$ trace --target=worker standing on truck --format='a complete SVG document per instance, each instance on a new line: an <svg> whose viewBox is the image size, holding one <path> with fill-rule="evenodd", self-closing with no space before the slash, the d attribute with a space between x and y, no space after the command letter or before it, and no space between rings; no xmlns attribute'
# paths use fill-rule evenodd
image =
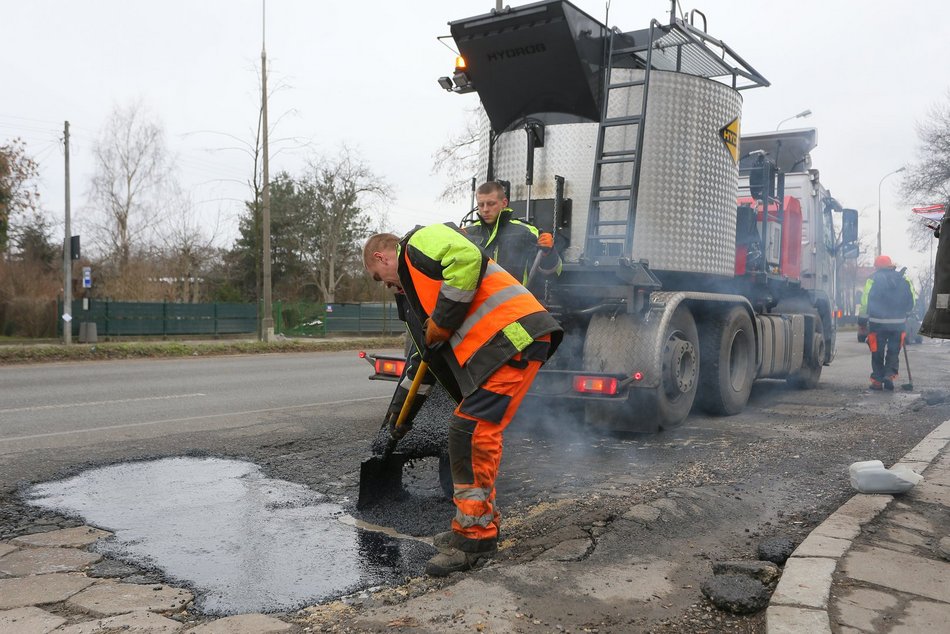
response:
<svg viewBox="0 0 950 634"><path fill-rule="evenodd" d="M887 255L878 255L874 262L875 272L866 282L862 301L868 321L867 343L870 349L872 370L869 389L879 391L883 389L893 390L898 376L900 349L904 345L906 316L914 308L914 296L910 283Z"/></svg>
<svg viewBox="0 0 950 634"><path fill-rule="evenodd" d="M514 211L507 206L509 202L501 183L489 181L480 185L476 190L477 213L479 218L473 225L465 227L464 231L471 241L481 247L503 268L522 284L527 285L532 267L539 249L542 254L538 264L538 272L545 275L560 274L562 262L554 246L554 239L551 233L541 232L532 225L512 217Z"/></svg>
<svg viewBox="0 0 950 634"><path fill-rule="evenodd" d="M416 341L418 349L432 352L431 370L450 392L456 390L462 397L449 422L449 454L453 483L453 501L457 510L449 531L434 536L433 543L440 552L427 563L426 573L435 577L470 569L481 560L496 554L500 517L495 504L495 482L502 454L502 437L542 364L553 354L563 334L559 325L528 290L470 241L451 222L416 228L401 239L389 233L375 234L364 245L364 266L373 279L405 295L408 323L424 323L424 341ZM399 439L406 431L406 425L390 430Z"/></svg>

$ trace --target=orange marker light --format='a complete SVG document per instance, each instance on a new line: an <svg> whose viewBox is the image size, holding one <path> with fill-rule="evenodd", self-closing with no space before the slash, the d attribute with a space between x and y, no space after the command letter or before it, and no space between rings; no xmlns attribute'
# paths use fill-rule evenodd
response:
<svg viewBox="0 0 950 634"><path fill-rule="evenodd" d="M465 70L467 66L465 60L463 56L460 55L456 57L455 63L455 67L456 71Z"/></svg>
<svg viewBox="0 0 950 634"><path fill-rule="evenodd" d="M400 361L381 359L377 359L375 368L378 375L379 374L397 376L401 375L405 365L405 361Z"/></svg>
<svg viewBox="0 0 950 634"><path fill-rule="evenodd" d="M618 382L616 378L608 377L575 376L573 382L573 387L576 392L583 393L592 393L597 394L612 395L618 393Z"/></svg>

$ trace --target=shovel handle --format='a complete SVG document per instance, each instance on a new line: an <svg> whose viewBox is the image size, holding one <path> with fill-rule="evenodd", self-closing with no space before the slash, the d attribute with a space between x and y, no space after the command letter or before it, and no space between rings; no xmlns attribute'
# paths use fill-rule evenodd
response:
<svg viewBox="0 0 950 634"><path fill-rule="evenodd" d="M909 383L912 387L913 381L912 376L907 349L906 345L902 345L904 356L905 362L905 366L907 371Z"/></svg>
<svg viewBox="0 0 950 634"><path fill-rule="evenodd" d="M421 360L405 400L403 404L394 427L397 429L403 425L411 408L423 379L428 369L428 361Z"/></svg>
<svg viewBox="0 0 950 634"><path fill-rule="evenodd" d="M541 260L543 256L543 251L539 249L533 261L532 265L530 269L525 283L525 287L529 287L538 270L540 265Z"/></svg>

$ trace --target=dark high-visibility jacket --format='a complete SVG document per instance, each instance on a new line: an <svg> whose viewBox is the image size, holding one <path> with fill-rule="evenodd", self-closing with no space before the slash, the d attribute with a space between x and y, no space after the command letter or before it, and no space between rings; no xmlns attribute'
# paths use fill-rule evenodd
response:
<svg viewBox="0 0 950 634"><path fill-rule="evenodd" d="M562 337L562 329L531 293L462 234L454 224L446 223L416 228L403 238L398 249L398 273L408 307L422 323L430 317L441 327L453 331L451 338L439 353L453 375L463 397L473 393L490 375L520 352L523 358L540 358L543 362L553 354ZM536 342L537 338L551 334L550 342Z"/></svg>
<svg viewBox="0 0 950 634"><path fill-rule="evenodd" d="M907 315L914 307L914 292L910 283L901 273L893 269L887 268L877 270L866 282L863 302L866 306L866 312L869 324L873 326L896 329L903 329Z"/></svg>
<svg viewBox="0 0 950 634"><path fill-rule="evenodd" d="M512 218L513 210L505 207L499 214L493 224L489 225L480 220L464 229L470 240L485 250L488 255L521 283L525 285L538 249L537 243L540 231L531 224ZM556 249L551 249L542 259L539 265L540 273L560 275L562 263Z"/></svg>

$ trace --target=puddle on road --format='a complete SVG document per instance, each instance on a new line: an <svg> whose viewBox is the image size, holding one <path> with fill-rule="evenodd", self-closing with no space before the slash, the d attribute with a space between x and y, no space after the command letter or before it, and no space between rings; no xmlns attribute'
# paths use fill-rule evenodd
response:
<svg viewBox="0 0 950 634"><path fill-rule="evenodd" d="M207 614L224 615L250 612L285 611L339 597L372 586L401 581L406 575L417 574L434 551L421 540L367 530L339 507L303 485L265 477L254 463L210 458L173 458L130 463L89 470L69 479L36 485L29 490L27 499L30 504L84 518L86 522L115 532L115 537L97 542L96 551L127 562L161 570L170 581L182 583L197 591L196 607Z"/></svg>

